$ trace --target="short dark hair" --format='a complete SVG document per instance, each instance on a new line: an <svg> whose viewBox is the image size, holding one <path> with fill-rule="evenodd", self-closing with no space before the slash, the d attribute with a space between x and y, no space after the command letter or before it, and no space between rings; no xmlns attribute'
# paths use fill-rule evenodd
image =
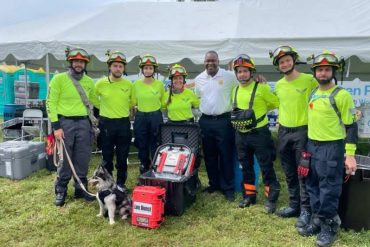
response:
<svg viewBox="0 0 370 247"><path fill-rule="evenodd" d="M217 56L217 59L218 57L219 59L218 54L216 51L212 50L211 50L207 52L206 52L205 56L207 56L209 54L213 54Z"/></svg>

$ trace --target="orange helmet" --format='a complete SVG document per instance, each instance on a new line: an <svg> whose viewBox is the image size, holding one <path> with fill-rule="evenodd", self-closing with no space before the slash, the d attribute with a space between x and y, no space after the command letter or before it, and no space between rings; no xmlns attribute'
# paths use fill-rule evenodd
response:
<svg viewBox="0 0 370 247"><path fill-rule="evenodd" d="M87 64L90 60L90 57L88 53L83 49L79 48L75 48L71 49L67 48L65 51L66 55L66 59L67 61L78 60L82 60L86 62Z"/></svg>
<svg viewBox="0 0 370 247"><path fill-rule="evenodd" d="M249 69L254 72L256 71L255 63L254 63L253 59L248 56L249 55L244 54L240 54L233 60L232 65L232 66L235 72L237 67L245 67Z"/></svg>

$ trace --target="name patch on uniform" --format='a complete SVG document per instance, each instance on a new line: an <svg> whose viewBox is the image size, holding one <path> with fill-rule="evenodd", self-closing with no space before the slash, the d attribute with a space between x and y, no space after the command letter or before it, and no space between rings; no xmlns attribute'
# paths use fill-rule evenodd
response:
<svg viewBox="0 0 370 247"><path fill-rule="evenodd" d="M224 84L224 80L222 79L218 81L219 86L220 85L223 85Z"/></svg>

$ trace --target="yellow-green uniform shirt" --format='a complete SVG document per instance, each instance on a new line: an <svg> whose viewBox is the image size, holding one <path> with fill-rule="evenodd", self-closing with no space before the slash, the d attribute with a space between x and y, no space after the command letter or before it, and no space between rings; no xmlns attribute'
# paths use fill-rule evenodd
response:
<svg viewBox="0 0 370 247"><path fill-rule="evenodd" d="M307 125L307 108L310 94L314 88L318 87L318 83L314 77L310 74L300 73L300 75L295 79L291 81L287 81L284 77L277 82L275 88L275 93L278 97L280 102L279 113L279 124L286 127L295 127Z"/></svg>
<svg viewBox="0 0 370 247"><path fill-rule="evenodd" d="M257 119L264 115L269 111L278 107L279 105L279 100L277 96L273 94L269 85L259 83L257 87L253 104L252 109L254 110L256 118ZM239 88L237 94L236 107L240 109L248 109L251 96L254 86L256 82L254 81L246 86L239 85ZM256 129L267 125L268 121L266 115L261 122L257 123ZM234 102L236 87L232 91L232 102ZM239 131L242 132L249 132L247 131Z"/></svg>
<svg viewBox="0 0 370 247"><path fill-rule="evenodd" d="M159 80L156 80L149 84L144 83L142 79L134 82L133 87L133 92L132 99L133 105L138 107L138 111L143 112L151 112L156 111L161 109L161 101L165 91L163 82Z"/></svg>
<svg viewBox="0 0 370 247"><path fill-rule="evenodd" d="M132 82L126 79L122 78L118 81L109 81L108 77L104 77L96 82L95 87L95 94L99 97L100 103L100 114L101 116L114 119L115 118L119 118L128 117L130 113L131 104L132 86Z"/></svg>
<svg viewBox="0 0 370 247"><path fill-rule="evenodd" d="M163 108L167 108L168 112L168 116L170 120L174 121L178 121L187 120L193 118L194 118L192 111L192 108L198 108L199 106L199 99L195 94L194 92L189 89L185 88L183 92L178 94L174 93L171 97L171 102L168 106L167 104L169 96L169 92L165 92L164 96L162 100L162 106Z"/></svg>
<svg viewBox="0 0 370 247"><path fill-rule="evenodd" d="M331 141L345 139L346 135L345 127L341 124L338 116L330 103L329 97L332 92L337 86L325 91L317 90L309 102L308 113L308 135L309 139L319 141ZM352 97L349 92L344 89L341 89L334 98L338 109L340 111L343 124L348 125L354 123L355 119L354 114L354 103ZM347 143L346 146L346 154L354 155L356 149L356 145Z"/></svg>
<svg viewBox="0 0 370 247"><path fill-rule="evenodd" d="M65 73L61 73L54 76L49 85L48 94L46 103L47 105L48 117L52 123L58 121L58 115L69 116L87 116L88 114L86 106L83 103L79 93L71 80L66 71ZM94 92L94 83L92 79L86 75L84 75L79 82L81 85L90 101L95 107L99 108L99 102Z"/></svg>

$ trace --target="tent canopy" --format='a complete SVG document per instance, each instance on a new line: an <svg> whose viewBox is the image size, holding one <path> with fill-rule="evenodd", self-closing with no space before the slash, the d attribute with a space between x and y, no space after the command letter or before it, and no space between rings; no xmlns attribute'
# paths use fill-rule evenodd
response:
<svg viewBox="0 0 370 247"><path fill-rule="evenodd" d="M205 51L214 50L219 53L221 63L226 64L239 53L246 53L253 57L257 65L272 65L268 52L283 44L288 44L297 48L303 60L313 53L320 53L324 49L329 49L344 57L356 56L364 62L370 62L370 3L366 0L327 0L323 1L287 0L251 0L245 1L197 2L129 2L117 3L86 13L78 11L62 16L56 15L50 18L0 28L0 60L5 60L10 54L17 60L40 60L47 54L53 54L51 60L65 60L64 50L66 46L83 48L102 62L106 60L106 49L118 49L125 53L129 61L140 55L150 53L156 56L160 64L171 64L187 58L194 64L202 64Z"/></svg>

